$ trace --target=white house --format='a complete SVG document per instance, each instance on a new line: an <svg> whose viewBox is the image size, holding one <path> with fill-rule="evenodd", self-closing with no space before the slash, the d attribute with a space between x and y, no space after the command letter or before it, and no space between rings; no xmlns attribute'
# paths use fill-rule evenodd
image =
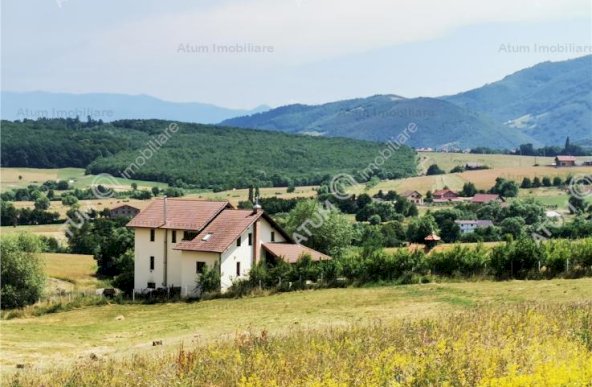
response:
<svg viewBox="0 0 592 387"><path fill-rule="evenodd" d="M472 232L478 228L485 228L490 227L494 225L491 220L458 220L454 222L460 227L461 234Z"/></svg>
<svg viewBox="0 0 592 387"><path fill-rule="evenodd" d="M221 276L221 289L225 290L237 279L247 277L251 268L262 259L284 259L289 262L294 262L302 255L309 254L313 260L331 259L330 257L298 244L284 231L257 205L251 210L241 210L233 208L227 201L207 201L192 199L156 199L126 225L135 230L134 292L144 292L148 289L165 288L180 288L182 296L197 296L196 281L206 266L212 267L218 262Z"/></svg>

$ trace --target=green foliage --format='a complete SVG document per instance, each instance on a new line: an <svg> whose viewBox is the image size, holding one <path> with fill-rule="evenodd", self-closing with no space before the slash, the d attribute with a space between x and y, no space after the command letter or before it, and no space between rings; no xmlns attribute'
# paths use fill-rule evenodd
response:
<svg viewBox="0 0 592 387"><path fill-rule="evenodd" d="M40 239L30 234L21 233L16 235L3 235L0 240L0 254L2 259L0 271L1 293L1 305L2 309L23 307L34 303L41 297L44 287L46 278L44 270L43 264L38 254L42 248L42 243Z"/></svg>
<svg viewBox="0 0 592 387"><path fill-rule="evenodd" d="M34 204L34 208L38 210L45 210L49 209L50 205L50 202L46 195L42 195L35 200Z"/></svg>
<svg viewBox="0 0 592 387"><path fill-rule="evenodd" d="M300 201L290 213L286 222L286 230L299 242L318 251L322 252L334 257L340 256L347 247L350 246L353 238L353 229L351 224L348 219L341 214L338 209L325 203L320 203L315 200Z"/></svg>
<svg viewBox="0 0 592 387"><path fill-rule="evenodd" d="M132 230L124 226L129 219L123 218L112 219L102 218L85 220L79 227L73 224L68 228L67 237L71 252L78 254L92 254L97 261L99 275L114 276L130 270L127 262L121 258L128 250L133 249L134 241L134 234ZM119 265L125 263L124 267Z"/></svg>
<svg viewBox="0 0 592 387"><path fill-rule="evenodd" d="M212 266L206 265L202 274L198 276L196 280L197 288L203 293L219 293L221 280L220 267L217 262Z"/></svg>
<svg viewBox="0 0 592 387"><path fill-rule="evenodd" d="M407 240L414 243L425 243L425 237L429 235L433 232L437 233L439 232L438 227L432 215L431 214L427 214L423 216L418 218L413 218L409 223L407 231Z"/></svg>
<svg viewBox="0 0 592 387"><path fill-rule="evenodd" d="M466 182L463 186L462 190L460 191L459 195L463 197L473 197L477 192L476 186L471 182Z"/></svg>
<svg viewBox="0 0 592 387"><path fill-rule="evenodd" d="M426 175L430 176L431 175L438 175L447 173L444 170L440 169L438 165L437 164L433 164L429 166L426 172Z"/></svg>
<svg viewBox="0 0 592 387"><path fill-rule="evenodd" d="M515 182L504 179L504 178L499 177L496 179L496 183L493 188L489 191L494 194L497 194L503 197L515 197L518 195L519 189L518 185Z"/></svg>

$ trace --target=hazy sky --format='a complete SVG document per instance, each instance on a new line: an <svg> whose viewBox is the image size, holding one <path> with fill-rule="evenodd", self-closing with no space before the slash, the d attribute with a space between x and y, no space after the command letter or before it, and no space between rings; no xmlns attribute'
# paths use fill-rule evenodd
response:
<svg viewBox="0 0 592 387"><path fill-rule="evenodd" d="M248 108L263 104L274 106L295 102L316 103L340 99L390 93L408 97L450 94L495 81L512 72L546 60L556 61L592 53L592 2L588 0L390 0L177 0L108 0L94 1L68 0L2 0L2 90L19 91L110 92L132 94L147 94L170 101L206 102L233 108ZM237 53L237 45L247 48L247 52Z"/></svg>

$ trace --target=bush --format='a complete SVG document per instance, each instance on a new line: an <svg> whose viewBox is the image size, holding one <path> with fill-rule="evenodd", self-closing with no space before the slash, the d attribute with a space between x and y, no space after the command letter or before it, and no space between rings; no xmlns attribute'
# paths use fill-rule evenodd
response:
<svg viewBox="0 0 592 387"><path fill-rule="evenodd" d="M2 259L1 266L1 305L2 309L23 307L34 303L41 297L44 287L46 278L42 262L38 254L41 250L42 246L40 239L32 235L23 233L16 235L6 235L1 238L0 253Z"/></svg>
<svg viewBox="0 0 592 387"><path fill-rule="evenodd" d="M196 280L197 286L201 291L203 293L219 293L220 291L221 278L220 271L220 267L218 263L216 263L211 267L206 265L203 272L200 277Z"/></svg>

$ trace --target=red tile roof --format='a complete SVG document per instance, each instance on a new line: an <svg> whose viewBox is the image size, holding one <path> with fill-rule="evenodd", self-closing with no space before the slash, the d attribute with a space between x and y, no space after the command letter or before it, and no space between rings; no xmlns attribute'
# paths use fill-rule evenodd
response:
<svg viewBox="0 0 592 387"><path fill-rule="evenodd" d="M425 241L438 241L442 239L437 235L438 234L433 233L424 238Z"/></svg>
<svg viewBox="0 0 592 387"><path fill-rule="evenodd" d="M576 157L574 156L567 156L559 155L561 156L556 156L556 160L561 161L575 162L576 161Z"/></svg>
<svg viewBox="0 0 592 387"><path fill-rule="evenodd" d="M216 252L220 253L225 251L229 246L236 242L239 236L252 224L263 215L263 210L255 213L251 210L243 210L227 209L223 211L192 240L178 243L174 249L179 250L199 251ZM209 237L205 238L209 233Z"/></svg>
<svg viewBox="0 0 592 387"><path fill-rule="evenodd" d="M167 221L164 220L164 199L159 199L155 200L128 223L127 227L176 229L185 230L199 231L205 227L212 219L226 208L232 206L226 201L209 201L190 199L169 198L167 201Z"/></svg>
<svg viewBox="0 0 592 387"><path fill-rule="evenodd" d="M495 194L475 194L472 200L473 203L486 203L500 199L499 195Z"/></svg>
<svg viewBox="0 0 592 387"><path fill-rule="evenodd" d="M310 255L313 261L329 260L332 258L315 250L302 245L287 243L263 243L263 248L276 257L284 260L289 263L296 263L302 256L307 254Z"/></svg>
<svg viewBox="0 0 592 387"><path fill-rule="evenodd" d="M459 195L455 192L449 189L444 189L440 190L437 190L433 192L433 196L443 196L447 194L451 194L455 196L457 196Z"/></svg>

